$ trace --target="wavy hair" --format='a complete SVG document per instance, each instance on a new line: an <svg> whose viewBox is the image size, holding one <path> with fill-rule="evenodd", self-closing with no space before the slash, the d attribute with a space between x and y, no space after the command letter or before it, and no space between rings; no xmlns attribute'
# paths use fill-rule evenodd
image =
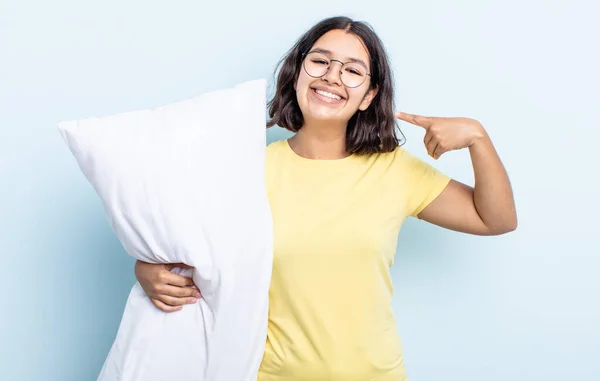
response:
<svg viewBox="0 0 600 381"><path fill-rule="evenodd" d="M270 119L267 123L267 128L277 125L290 131L297 132L305 122L298 103L294 86L302 67L303 54L309 51L318 39L326 33L332 30L342 30L355 35L362 40L369 53L371 70L370 89L379 88L369 107L364 111L358 110L350 119L347 125L346 136L346 148L349 153L361 155L375 153L392 152L400 143L400 139L396 136L396 131L402 134L397 127L393 109L394 95L393 77L388 58L382 42L375 33L371 26L364 22L355 21L347 17L338 16L325 19L316 24L300 37L294 45L279 62L275 71L277 78L275 94L268 104L269 115Z"/></svg>

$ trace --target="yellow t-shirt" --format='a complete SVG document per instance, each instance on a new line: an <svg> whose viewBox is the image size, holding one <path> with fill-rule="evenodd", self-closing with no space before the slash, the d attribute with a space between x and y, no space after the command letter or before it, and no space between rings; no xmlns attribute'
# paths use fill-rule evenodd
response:
<svg viewBox="0 0 600 381"><path fill-rule="evenodd" d="M399 147L394 152L364 156L353 155L339 160L310 160L297 155L285 139L268 145L266 160L266 182L274 224L274 261L270 292L270 305L267 342L259 374L259 381L301 381L310 380L353 381L406 381L401 344L391 306L393 290L389 269L393 262L400 227L408 216L415 216L440 194L450 179L426 163Z"/></svg>

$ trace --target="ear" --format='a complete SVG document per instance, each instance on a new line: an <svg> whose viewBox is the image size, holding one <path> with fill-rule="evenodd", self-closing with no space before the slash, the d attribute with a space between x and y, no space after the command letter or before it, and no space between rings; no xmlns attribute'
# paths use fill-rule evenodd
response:
<svg viewBox="0 0 600 381"><path fill-rule="evenodd" d="M373 99L374 99L378 92L379 88L377 85L375 88L368 90L364 97L359 106L359 110L364 111L369 107Z"/></svg>

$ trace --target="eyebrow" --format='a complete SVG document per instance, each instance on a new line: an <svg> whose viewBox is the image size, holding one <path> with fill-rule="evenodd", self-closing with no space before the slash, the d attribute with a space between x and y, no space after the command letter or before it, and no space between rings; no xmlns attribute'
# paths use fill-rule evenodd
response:
<svg viewBox="0 0 600 381"><path fill-rule="evenodd" d="M330 50L320 48L316 48L311 50L310 49L309 53L314 53L312 52L321 53L330 56L334 55L333 54ZM350 57L346 57L347 62L353 62L361 64L367 68L368 70L368 67L366 63L362 60L358 58Z"/></svg>

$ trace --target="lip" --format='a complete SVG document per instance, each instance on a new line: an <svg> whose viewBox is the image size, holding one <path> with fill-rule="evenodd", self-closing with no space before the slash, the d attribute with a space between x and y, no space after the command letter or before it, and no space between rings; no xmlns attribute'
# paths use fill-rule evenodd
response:
<svg viewBox="0 0 600 381"><path fill-rule="evenodd" d="M331 106L344 104L345 100L343 99L339 100L332 98L319 94L318 94L316 89L310 88L310 90L311 98L317 101L318 103L331 105Z"/></svg>
<svg viewBox="0 0 600 381"><path fill-rule="evenodd" d="M338 91L334 89L329 88L324 86L313 86L312 85L311 90L319 90L331 93L336 95L340 97L342 102L343 101L346 100L346 97L345 97Z"/></svg>

